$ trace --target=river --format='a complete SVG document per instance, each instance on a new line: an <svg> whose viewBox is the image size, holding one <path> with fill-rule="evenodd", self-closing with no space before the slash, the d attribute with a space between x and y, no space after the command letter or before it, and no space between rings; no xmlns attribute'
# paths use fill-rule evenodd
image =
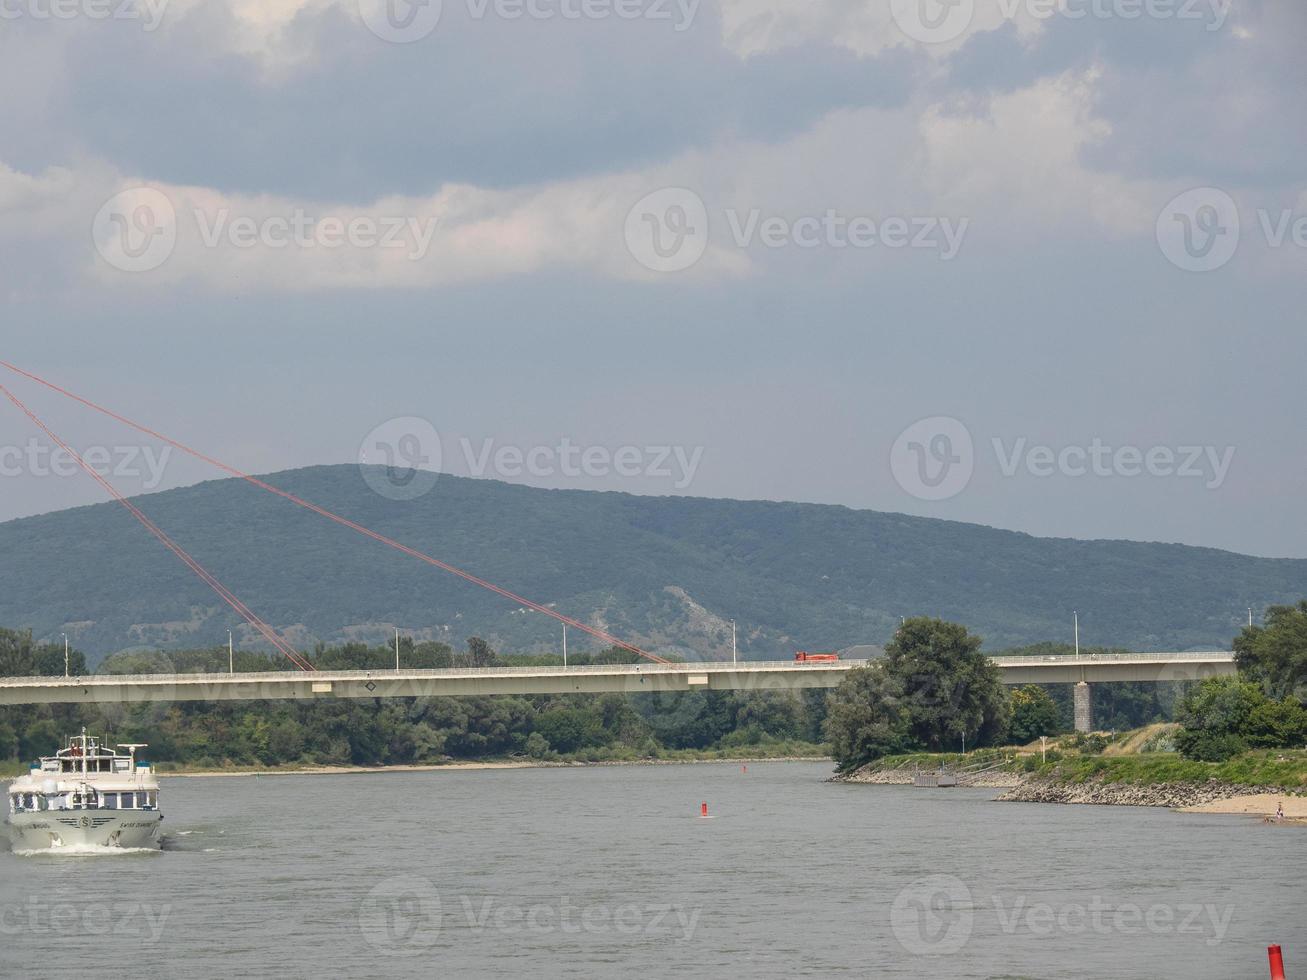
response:
<svg viewBox="0 0 1307 980"><path fill-rule="evenodd" d="M1242 817L1178 814L1158 809L995 803L997 791L827 784L825 763L732 764L164 779L162 798L167 835L164 852L81 857L0 855L0 975L39 977L622 977L785 978L797 976L1263 979L1268 942L1283 943L1290 977L1307 970L1302 828L1265 825Z"/></svg>

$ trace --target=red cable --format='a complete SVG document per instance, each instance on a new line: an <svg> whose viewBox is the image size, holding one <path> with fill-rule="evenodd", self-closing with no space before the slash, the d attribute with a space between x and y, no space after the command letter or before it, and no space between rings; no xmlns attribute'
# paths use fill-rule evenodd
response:
<svg viewBox="0 0 1307 980"><path fill-rule="evenodd" d="M653 662L668 665L672 662L615 637L608 633L502 588L488 581L408 546L252 476L72 392L6 361L0 360L0 365L130 427L224 471L388 546L550 617Z"/></svg>
<svg viewBox="0 0 1307 980"><path fill-rule="evenodd" d="M157 538L240 614L301 670L311 671L316 669L288 645L264 622L192 557L103 477L85 462L83 458L57 435L6 387L0 384L0 391L51 439L67 453Z"/></svg>

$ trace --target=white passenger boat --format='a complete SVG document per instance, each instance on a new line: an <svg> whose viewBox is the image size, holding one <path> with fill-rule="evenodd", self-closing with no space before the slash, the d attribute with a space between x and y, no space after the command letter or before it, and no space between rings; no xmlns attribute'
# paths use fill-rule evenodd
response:
<svg viewBox="0 0 1307 980"><path fill-rule="evenodd" d="M163 815L159 809L157 777L149 763L137 755L143 744L120 744L118 752L105 748L83 730L81 735L70 739L66 748L33 764L27 776L16 779L9 787L8 835L14 851L33 851L74 847L159 848Z"/></svg>

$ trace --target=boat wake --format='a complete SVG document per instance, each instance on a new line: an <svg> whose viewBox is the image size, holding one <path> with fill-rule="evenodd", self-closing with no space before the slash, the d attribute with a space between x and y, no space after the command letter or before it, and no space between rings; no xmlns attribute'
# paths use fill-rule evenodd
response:
<svg viewBox="0 0 1307 980"><path fill-rule="evenodd" d="M13 849L12 853L19 857L85 857L154 854L159 853L158 849L138 847L129 848L87 844L75 844L52 848L28 849Z"/></svg>

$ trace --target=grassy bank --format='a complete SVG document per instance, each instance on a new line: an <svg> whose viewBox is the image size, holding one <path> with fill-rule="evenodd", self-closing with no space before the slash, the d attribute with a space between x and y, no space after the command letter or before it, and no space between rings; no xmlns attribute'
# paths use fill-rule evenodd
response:
<svg viewBox="0 0 1307 980"><path fill-rule="evenodd" d="M1222 763L1207 763L1188 760L1174 753L1149 753L1121 756L1067 755L1056 761L1021 769L1036 775L1056 778L1069 784L1079 784L1094 780L1105 783L1141 786L1165 783L1206 783L1213 780L1238 784L1276 787L1299 791L1307 790L1307 750L1263 750L1246 753Z"/></svg>

